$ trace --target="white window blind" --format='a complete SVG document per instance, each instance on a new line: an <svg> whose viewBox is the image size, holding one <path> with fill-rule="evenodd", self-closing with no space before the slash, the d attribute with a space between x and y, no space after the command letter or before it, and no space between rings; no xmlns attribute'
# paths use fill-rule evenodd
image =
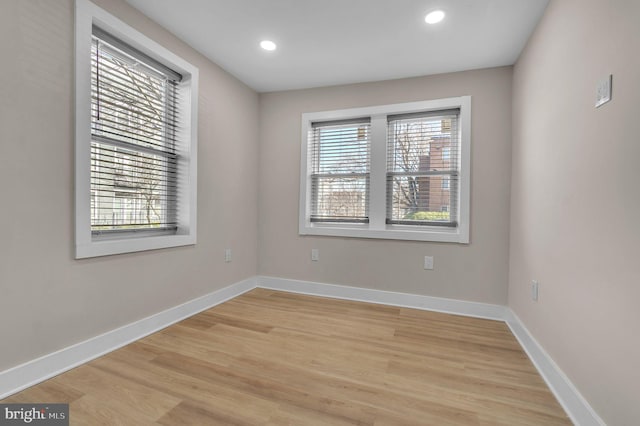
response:
<svg viewBox="0 0 640 426"><path fill-rule="evenodd" d="M176 124L179 116L176 84L181 80L181 75L94 26L91 53L91 231L93 235L117 232L158 231L171 232L177 230L178 182L178 165Z"/></svg>
<svg viewBox="0 0 640 426"><path fill-rule="evenodd" d="M387 224L441 226L456 227L458 223L458 181L460 169L459 109L446 111L388 116L387 159Z"/></svg>
<svg viewBox="0 0 640 426"><path fill-rule="evenodd" d="M369 184L370 162L370 118L364 119L313 123L309 135L309 151L311 170L310 176L311 192L311 222L332 222L369 223Z"/></svg>

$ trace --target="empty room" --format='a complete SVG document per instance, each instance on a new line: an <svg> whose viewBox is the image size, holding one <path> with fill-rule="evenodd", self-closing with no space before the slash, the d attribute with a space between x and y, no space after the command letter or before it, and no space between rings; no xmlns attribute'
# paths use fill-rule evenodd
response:
<svg viewBox="0 0 640 426"><path fill-rule="evenodd" d="M625 0L0 0L0 40L3 76L0 100L0 178L3 184L0 220L7 226L0 241L0 424L12 425L636 425L640 422L640 280L632 265L640 248L640 1Z"/></svg>

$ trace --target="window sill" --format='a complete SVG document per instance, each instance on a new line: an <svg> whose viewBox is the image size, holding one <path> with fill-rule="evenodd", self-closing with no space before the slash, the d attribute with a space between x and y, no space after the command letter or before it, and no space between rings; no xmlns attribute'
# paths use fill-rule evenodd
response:
<svg viewBox="0 0 640 426"><path fill-rule="evenodd" d="M130 237L100 239L93 239L88 243L76 245L76 259L88 258L111 255L128 253L159 249L192 245L196 244L196 239L194 235L160 235L158 236Z"/></svg>
<svg viewBox="0 0 640 426"><path fill-rule="evenodd" d="M387 225L382 229L371 229L364 225L360 226L356 225L348 225L310 224L299 229L299 235L306 235L329 236L338 237L400 240L434 242L441 242L467 244L469 243L469 235L468 231L462 227L454 228L455 229L430 226Z"/></svg>

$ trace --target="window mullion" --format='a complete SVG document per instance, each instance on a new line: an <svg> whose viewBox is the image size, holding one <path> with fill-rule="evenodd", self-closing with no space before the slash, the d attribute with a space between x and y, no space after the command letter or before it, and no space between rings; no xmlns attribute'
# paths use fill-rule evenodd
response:
<svg viewBox="0 0 640 426"><path fill-rule="evenodd" d="M107 137L100 135L92 135L91 138L93 143L95 143L117 147L126 149L132 151L154 155L156 155L168 158L175 158L176 154L165 150L161 150L154 148L131 143L124 141Z"/></svg>
<svg viewBox="0 0 640 426"><path fill-rule="evenodd" d="M386 115L376 115L371 118L371 157L370 172L369 229L376 230L385 230L386 208L386 160L387 156L386 149L387 120Z"/></svg>

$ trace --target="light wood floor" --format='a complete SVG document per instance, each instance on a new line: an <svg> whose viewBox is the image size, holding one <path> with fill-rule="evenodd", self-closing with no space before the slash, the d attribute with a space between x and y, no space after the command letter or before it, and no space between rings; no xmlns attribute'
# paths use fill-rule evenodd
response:
<svg viewBox="0 0 640 426"><path fill-rule="evenodd" d="M10 397L1 402L69 402L71 424L78 425L190 425L446 425L563 425L571 423L504 323L409 309L313 297L257 289L123 348Z"/></svg>

